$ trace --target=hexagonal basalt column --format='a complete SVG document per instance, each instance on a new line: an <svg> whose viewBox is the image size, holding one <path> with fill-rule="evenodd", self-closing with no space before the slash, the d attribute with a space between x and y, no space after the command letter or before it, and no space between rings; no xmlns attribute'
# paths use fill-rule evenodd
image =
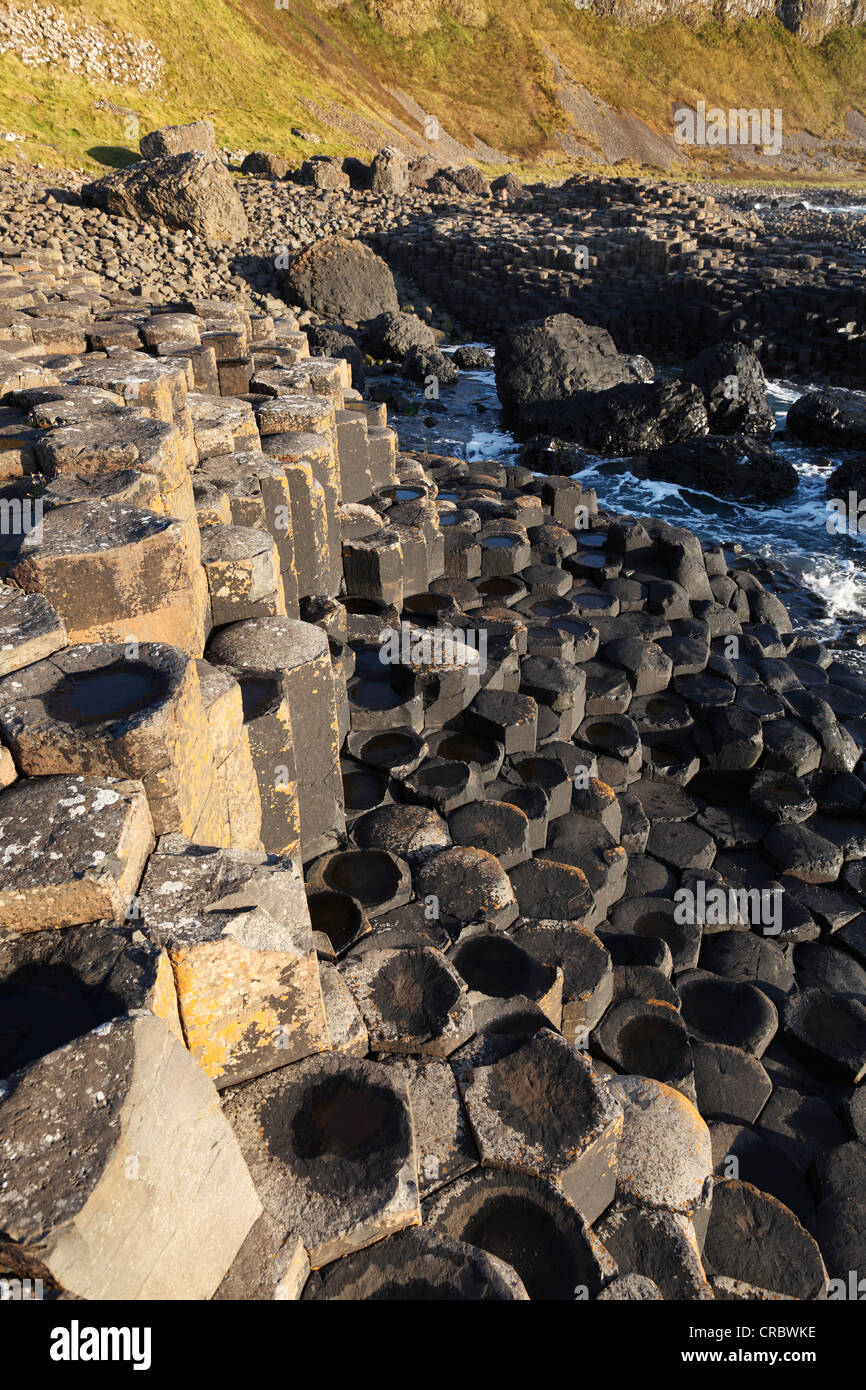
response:
<svg viewBox="0 0 866 1390"><path fill-rule="evenodd" d="M37 445L37 456L41 470L47 477L54 479L71 474L94 481L100 476L130 469L154 477L158 486L161 510L181 522L192 562L198 559L198 534L190 469L196 462L195 450L174 425L131 410L115 415L47 430Z"/></svg>
<svg viewBox="0 0 866 1390"><path fill-rule="evenodd" d="M332 1301L400 1300L497 1301L525 1301L529 1297L516 1273L504 1262L478 1248L452 1239L446 1235L422 1228L406 1230L379 1242L369 1250L345 1257L333 1265L321 1276L313 1276L304 1291L304 1300Z"/></svg>
<svg viewBox="0 0 866 1390"><path fill-rule="evenodd" d="M108 644L72 647L0 681L0 728L23 773L32 777L68 772L141 778L157 834L177 830L195 839L215 790L214 748L204 709L195 661L177 648L155 644L142 644L134 660L128 659L126 647Z"/></svg>
<svg viewBox="0 0 866 1390"><path fill-rule="evenodd" d="M0 1246L4 1266L82 1299L209 1299L215 1291L262 1210L234 1135L220 1112L216 1089L163 1022L149 1013L139 1013L101 1026L16 1073L15 1084L0 1092ZM63 1134L62 1144L49 1140Z"/></svg>
<svg viewBox="0 0 866 1390"><path fill-rule="evenodd" d="M485 1250L517 1271L533 1301L576 1300L582 1287L582 1298L596 1297L607 1274L603 1249L579 1212L558 1188L539 1178L523 1173L498 1172L488 1169L475 1171L450 1184L425 1206L425 1220L433 1229Z"/></svg>
<svg viewBox="0 0 866 1390"><path fill-rule="evenodd" d="M0 1038L0 1078L4 1078L93 1029L137 1010L147 1010L158 1016L182 1043L183 1037L171 964L166 951L127 929L102 921L60 930L33 931L0 939L0 1002L4 1023Z"/></svg>
<svg viewBox="0 0 866 1390"><path fill-rule="evenodd" d="M284 747L292 743L300 816L301 855L306 861L337 846L345 834L345 818L339 760L339 735L333 673L326 634L318 626L287 618L259 618L227 627L215 635L209 648L209 659L230 669L255 702L255 691L246 674L266 688L262 706L270 710L283 694L290 713L291 739L284 738ZM274 785L277 765L287 765L281 756L267 768L270 751L258 745L251 730L251 740L263 802ZM284 853L283 847L264 840L266 848ZM270 821L266 810L263 822L263 837Z"/></svg>
<svg viewBox="0 0 866 1390"><path fill-rule="evenodd" d="M372 946L361 954L348 957L340 967L341 973L357 1004L366 1024L371 1051L445 1058L474 1034L475 1027L465 985L445 956L432 947L375 950Z"/></svg>
<svg viewBox="0 0 866 1390"><path fill-rule="evenodd" d="M544 1030L493 1063L472 1065L458 1080L483 1166L532 1173L557 1185L591 1225L613 1200L616 1180L616 1151L623 1124L622 1108L595 1076L588 1060L558 1035Z"/></svg>
<svg viewBox="0 0 866 1390"><path fill-rule="evenodd" d="M1 585L0 590L0 678L43 659L65 646L67 642L64 624L50 603L41 594L27 595L9 585Z"/></svg>
<svg viewBox="0 0 866 1390"><path fill-rule="evenodd" d="M291 861L261 854L206 849L174 837L165 837L150 860L137 897L138 920L149 937L168 952L174 970L180 1013L187 1044L194 1057L219 1087L235 1084L330 1047L330 1042L311 927L301 875Z"/></svg>
<svg viewBox="0 0 866 1390"><path fill-rule="evenodd" d="M277 1222L301 1235L314 1270L410 1225L420 1225L416 1149L411 1108L404 1080L395 1069L360 1060L328 1055L307 1060L229 1091L223 1109L236 1133L264 1208Z"/></svg>
<svg viewBox="0 0 866 1390"><path fill-rule="evenodd" d="M202 535L202 564L207 576L213 625L217 627L259 617L286 616L285 598L276 545L266 531L252 527L215 525L204 528Z"/></svg>
<svg viewBox="0 0 866 1390"><path fill-rule="evenodd" d="M0 849L5 867L0 892L0 931L32 932L106 919L123 922L148 856L155 843L150 813L142 783L93 777L59 776L20 780L0 795Z"/></svg>
<svg viewBox="0 0 866 1390"><path fill-rule="evenodd" d="M84 501L50 508L43 517L41 528L25 538L10 577L25 592L43 594L64 620L69 642L165 642L198 656L203 649L209 608L207 590L196 557L190 556L183 527L175 518L115 502Z"/></svg>

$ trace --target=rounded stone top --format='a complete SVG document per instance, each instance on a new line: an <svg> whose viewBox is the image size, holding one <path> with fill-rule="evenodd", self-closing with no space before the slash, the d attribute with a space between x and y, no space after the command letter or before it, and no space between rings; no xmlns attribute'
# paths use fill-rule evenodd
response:
<svg viewBox="0 0 866 1390"><path fill-rule="evenodd" d="M686 1213L694 1211L701 1201L705 1183L712 1177L713 1165L710 1131L694 1105L678 1091L659 1081L635 1075L618 1077L608 1082L609 1091L624 1108L624 1125L618 1148L617 1193L629 1201Z"/></svg>
<svg viewBox="0 0 866 1390"><path fill-rule="evenodd" d="M273 670L288 671L329 655L327 634L318 626L287 617L272 616L245 620L224 628L215 634L209 646L207 656L210 661L238 669L264 671Z"/></svg>

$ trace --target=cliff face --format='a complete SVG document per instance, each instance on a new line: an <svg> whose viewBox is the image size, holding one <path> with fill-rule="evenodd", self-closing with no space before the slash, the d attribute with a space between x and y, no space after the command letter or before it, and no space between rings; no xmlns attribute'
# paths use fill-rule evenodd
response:
<svg viewBox="0 0 866 1390"><path fill-rule="evenodd" d="M629 25L644 25L670 19L698 22L714 19L735 21L753 18L776 18L802 39L809 42L819 41L825 34L842 24L860 24L866 22L866 0L590 0L586 8Z"/></svg>
<svg viewBox="0 0 866 1390"><path fill-rule="evenodd" d="M740 20L754 18L776 18L805 42L817 42L833 29L843 24L856 25L866 22L866 0L573 0L574 8L610 18L630 27L639 27L671 19L695 23L712 20ZM482 0L364 0L368 12L387 33L402 37L425 33L449 21L469 27L485 27L497 6L488 7ZM318 8L324 11L348 8L354 0L318 0Z"/></svg>

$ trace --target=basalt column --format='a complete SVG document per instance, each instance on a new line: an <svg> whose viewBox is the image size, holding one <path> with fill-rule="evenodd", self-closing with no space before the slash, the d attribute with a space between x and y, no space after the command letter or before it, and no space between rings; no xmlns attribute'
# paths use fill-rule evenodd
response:
<svg viewBox="0 0 866 1390"><path fill-rule="evenodd" d="M307 861L337 846L345 833L345 817L339 759L340 740L334 678L326 634L318 626L286 618L265 618L234 624L216 634L208 651L210 661L230 667L243 686L251 677L284 697L289 709L300 818L301 857ZM269 777L273 783L273 766L268 767L268 754L255 761L264 800ZM265 849L279 849L264 839ZM263 838L268 832L263 824Z"/></svg>

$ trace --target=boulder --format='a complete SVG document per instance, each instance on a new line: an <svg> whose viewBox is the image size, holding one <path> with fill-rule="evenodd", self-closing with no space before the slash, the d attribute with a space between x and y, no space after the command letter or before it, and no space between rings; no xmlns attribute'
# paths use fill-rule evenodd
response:
<svg viewBox="0 0 866 1390"><path fill-rule="evenodd" d="M441 171L439 177L447 181L451 186L464 195L487 198L491 197L491 185L478 167L470 164L456 170Z"/></svg>
<svg viewBox="0 0 866 1390"><path fill-rule="evenodd" d="M521 325L508 331L496 354L496 381L498 393L504 407L524 424L561 428L563 407L570 404L576 393L599 392L636 379L636 374L630 363L618 352L611 336L601 327L586 324L569 314L557 314Z"/></svg>
<svg viewBox="0 0 866 1390"><path fill-rule="evenodd" d="M262 151L253 151L246 156L241 165L241 172L247 175L277 179L284 179L290 170L288 161L277 155Z"/></svg>
<svg viewBox="0 0 866 1390"><path fill-rule="evenodd" d="M559 410L560 425L566 422L571 431L585 448L610 456L655 450L708 433L707 416L702 394L696 385L675 381L646 382L626 382L603 391L585 391L571 397Z"/></svg>
<svg viewBox="0 0 866 1390"><path fill-rule="evenodd" d="M862 449L866 443L866 401L862 394L841 388L823 388L804 394L792 405L787 414L787 426L794 435L808 443L821 445L825 444Z"/></svg>
<svg viewBox="0 0 866 1390"><path fill-rule="evenodd" d="M295 257L289 269L283 273L285 289L303 306L325 316L357 323L399 308L398 297L392 274L385 261L360 242L337 237L320 240Z"/></svg>
<svg viewBox="0 0 866 1390"><path fill-rule="evenodd" d="M343 191L350 189L350 175L341 168L339 161L334 158L322 155L317 155L303 162L297 175L297 180L302 184L330 191Z"/></svg>
<svg viewBox="0 0 866 1390"><path fill-rule="evenodd" d="M733 342L714 344L702 352L683 369L683 379L697 385L703 392L711 430L723 434L735 432L750 435L770 435L775 427L775 417L767 402L764 373L757 355L743 343Z"/></svg>
<svg viewBox="0 0 866 1390"><path fill-rule="evenodd" d="M308 324L306 331L311 357L342 358L350 363L353 384L356 389L363 389L366 373L364 357L358 345L357 336L341 324L329 323Z"/></svg>
<svg viewBox="0 0 866 1390"><path fill-rule="evenodd" d="M490 186L493 194L504 194L509 200L518 197L525 191L525 187L521 180L513 174L507 173L493 180Z"/></svg>
<svg viewBox="0 0 866 1390"><path fill-rule="evenodd" d="M207 242L232 243L246 237L249 229L246 214L230 175L223 164L212 156L195 152L186 152L157 158L115 171L98 180L85 185L81 191L83 201L113 214L134 220L160 223L168 227L189 230Z"/></svg>
<svg viewBox="0 0 866 1390"><path fill-rule="evenodd" d="M139 142L140 151L143 158L149 160L182 153L197 152L215 156L216 152L214 126L208 121L199 121L181 125L168 126L149 133L142 137Z"/></svg>
<svg viewBox="0 0 866 1390"><path fill-rule="evenodd" d="M365 326L362 337L363 348L373 357L401 361L412 348L427 348L435 346L435 336L432 329L416 315L402 312L388 312L380 314Z"/></svg>
<svg viewBox="0 0 866 1390"><path fill-rule="evenodd" d="M426 383L429 377L435 377L443 386L452 384L458 379L459 370L450 358L445 355L435 346L425 347L414 346L409 351L403 361L403 367L406 374L414 380Z"/></svg>
<svg viewBox="0 0 866 1390"><path fill-rule="evenodd" d="M798 475L792 464L766 443L742 434L721 435L711 434L702 438L672 443L631 460L629 467L639 477L673 482L721 497L741 501L773 503L795 492L798 486Z"/></svg>
<svg viewBox="0 0 866 1390"><path fill-rule="evenodd" d="M409 186L415 188L426 188L437 172L439 167L434 157L428 154L409 159L408 164L408 178Z"/></svg>
<svg viewBox="0 0 866 1390"><path fill-rule="evenodd" d="M385 146L374 158L370 167L370 188L373 193L386 196L398 196L404 194L409 187L408 168L408 161L405 155L393 146Z"/></svg>

